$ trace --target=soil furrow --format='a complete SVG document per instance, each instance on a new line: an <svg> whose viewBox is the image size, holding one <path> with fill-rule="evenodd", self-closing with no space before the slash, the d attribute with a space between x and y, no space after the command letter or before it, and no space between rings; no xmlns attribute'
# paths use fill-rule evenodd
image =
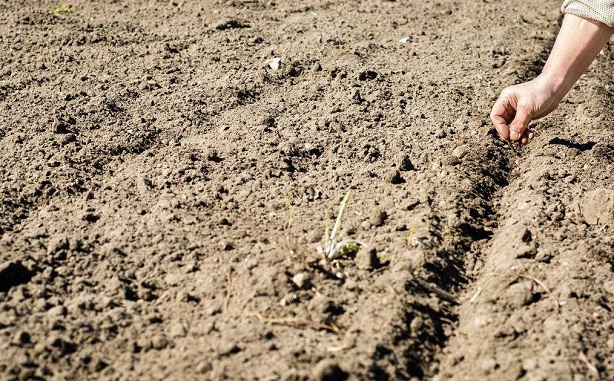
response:
<svg viewBox="0 0 614 381"><path fill-rule="evenodd" d="M500 191L495 207L500 219L491 241L482 247L483 267L479 269L473 284L469 286L458 309L458 327L442 353L439 379L474 380L527 379L610 379L614 368L610 349L614 344L612 333L612 295L609 287L612 277L611 257L614 246L612 236L614 209L611 172L613 167L613 160L605 153L611 151L611 138L600 117L597 109L606 112L609 96L594 94L586 104L576 105L575 100L613 79L606 66L610 52L606 52L597 62L595 72L585 78L559 112L541 125L542 135L528 148L514 171L517 175L509 185ZM573 108L585 122L585 129L576 131L574 120L563 118L564 113L572 113ZM586 177L584 171L589 168L591 175ZM585 106L593 111L587 116Z"/></svg>

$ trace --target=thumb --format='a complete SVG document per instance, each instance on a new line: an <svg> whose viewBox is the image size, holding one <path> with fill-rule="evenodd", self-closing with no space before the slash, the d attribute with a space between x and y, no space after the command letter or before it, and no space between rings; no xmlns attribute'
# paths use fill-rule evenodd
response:
<svg viewBox="0 0 614 381"><path fill-rule="evenodd" d="M532 113L529 108L523 106L519 106L517 110L513 121L509 124L510 130L510 138L512 141L516 141L520 139L527 128L532 118Z"/></svg>

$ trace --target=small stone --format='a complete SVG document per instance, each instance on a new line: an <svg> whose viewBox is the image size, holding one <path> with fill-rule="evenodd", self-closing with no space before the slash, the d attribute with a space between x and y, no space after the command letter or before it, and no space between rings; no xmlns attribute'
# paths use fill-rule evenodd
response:
<svg viewBox="0 0 614 381"><path fill-rule="evenodd" d="M167 347L169 343L166 337L162 335L155 335L151 340L151 344L153 348L159 350L163 349Z"/></svg>
<svg viewBox="0 0 614 381"><path fill-rule="evenodd" d="M325 359L321 361L313 368L312 372L313 380L316 381L343 381L348 378L348 374L334 361Z"/></svg>
<svg viewBox="0 0 614 381"><path fill-rule="evenodd" d="M404 182L404 181L399 171L395 169L390 169L385 173L384 178L386 182L388 182L392 184L400 184Z"/></svg>
<svg viewBox="0 0 614 381"><path fill-rule="evenodd" d="M464 145L459 145L461 146L457 146L452 152L452 155L456 157L460 160L461 159L467 154L468 150L466 146Z"/></svg>
<svg viewBox="0 0 614 381"><path fill-rule="evenodd" d="M67 313L67 309L63 305L59 305L49 309L47 312L48 315L52 317L64 317Z"/></svg>
<svg viewBox="0 0 614 381"><path fill-rule="evenodd" d="M237 344L230 342L232 343L225 343L221 345L218 349L218 355L221 356L227 356L238 353L242 350Z"/></svg>
<svg viewBox="0 0 614 381"><path fill-rule="evenodd" d="M529 208L530 206L530 204L526 202L519 202L517 206L517 209L520 210L525 210Z"/></svg>
<svg viewBox="0 0 614 381"><path fill-rule="evenodd" d="M304 272L300 272L293 276L292 281L299 289L307 289L311 286L312 282L312 277L310 273Z"/></svg>
<svg viewBox="0 0 614 381"><path fill-rule="evenodd" d="M247 270L251 270L257 267L259 264L258 260L254 258L250 258L245 261L245 266Z"/></svg>
<svg viewBox="0 0 614 381"><path fill-rule="evenodd" d="M491 358L485 358L481 360L480 367L486 374L489 374L495 370L496 370L499 365L498 364L495 359Z"/></svg>
<svg viewBox="0 0 614 381"><path fill-rule="evenodd" d="M280 58L276 57L274 58L272 58L266 61L266 65L270 68L275 71L280 69L283 64L283 63Z"/></svg>
<svg viewBox="0 0 614 381"><path fill-rule="evenodd" d="M210 372L213 368L211 363L206 361L205 361L198 364L195 369L197 373L204 374Z"/></svg>
<svg viewBox="0 0 614 381"><path fill-rule="evenodd" d="M614 295L614 280L611 280L604 283L603 286L604 291L605 291L611 294L612 295Z"/></svg>
<svg viewBox="0 0 614 381"><path fill-rule="evenodd" d="M187 334L187 329L184 324L183 324L179 322L173 324L168 327L168 333L170 337L185 337Z"/></svg>
<svg viewBox="0 0 614 381"><path fill-rule="evenodd" d="M377 249L370 247L364 247L356 254L355 261L357 268L361 270L373 270L379 266L379 259L377 256Z"/></svg>
<svg viewBox="0 0 614 381"><path fill-rule="evenodd" d="M322 71L322 67L320 63L321 62L315 62L312 66L311 71L314 72L318 72Z"/></svg>
<svg viewBox="0 0 614 381"><path fill-rule="evenodd" d="M225 240L221 240L219 243L221 249L225 251L229 251L234 249L234 245L233 245L232 241Z"/></svg>

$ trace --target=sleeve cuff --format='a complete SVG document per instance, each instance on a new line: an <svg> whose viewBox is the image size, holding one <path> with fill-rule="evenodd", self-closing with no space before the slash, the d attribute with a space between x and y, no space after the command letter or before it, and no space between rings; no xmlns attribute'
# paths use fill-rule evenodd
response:
<svg viewBox="0 0 614 381"><path fill-rule="evenodd" d="M566 14L573 14L580 17L595 20L614 28L614 0L565 0L561 8L562 12Z"/></svg>

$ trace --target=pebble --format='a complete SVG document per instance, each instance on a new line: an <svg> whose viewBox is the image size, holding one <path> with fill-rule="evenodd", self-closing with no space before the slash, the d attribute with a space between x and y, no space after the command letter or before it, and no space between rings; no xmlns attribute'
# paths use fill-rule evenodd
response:
<svg viewBox="0 0 614 381"><path fill-rule="evenodd" d="M221 345L218 349L218 355L221 356L227 356L238 353L242 350L237 344L231 342L229 343L225 343Z"/></svg>
<svg viewBox="0 0 614 381"><path fill-rule="evenodd" d="M458 159L462 159L466 155L468 151L466 146L464 145L459 145L461 146L457 146L452 152L452 155L458 158Z"/></svg>
<svg viewBox="0 0 614 381"><path fill-rule="evenodd" d="M315 381L343 381L347 379L348 375L337 363L332 360L325 359L321 361L313 368L312 373L312 379Z"/></svg>
<svg viewBox="0 0 614 381"><path fill-rule="evenodd" d="M266 65L273 70L279 70L283 64L283 63L280 58L276 57L274 58L272 58L266 61Z"/></svg>
<svg viewBox="0 0 614 381"><path fill-rule="evenodd" d="M213 368L211 363L206 361L205 361L198 364L195 369L197 373L203 374L206 373L210 372Z"/></svg>
<svg viewBox="0 0 614 381"><path fill-rule="evenodd" d="M48 315L52 317L62 317L66 315L67 313L67 309L63 305L59 305L49 309L47 312Z"/></svg>
<svg viewBox="0 0 614 381"><path fill-rule="evenodd" d="M166 337L162 335L154 335L151 340L151 344L153 348L159 350L163 349L167 347L169 343Z"/></svg>
<svg viewBox="0 0 614 381"><path fill-rule="evenodd" d="M185 337L187 334L187 329L185 325L179 322L173 324L168 327L168 333L170 337Z"/></svg>
<svg viewBox="0 0 614 381"><path fill-rule="evenodd" d="M312 282L312 277L310 273L304 272L300 272L293 276L292 281L299 289L307 289L311 286Z"/></svg>

